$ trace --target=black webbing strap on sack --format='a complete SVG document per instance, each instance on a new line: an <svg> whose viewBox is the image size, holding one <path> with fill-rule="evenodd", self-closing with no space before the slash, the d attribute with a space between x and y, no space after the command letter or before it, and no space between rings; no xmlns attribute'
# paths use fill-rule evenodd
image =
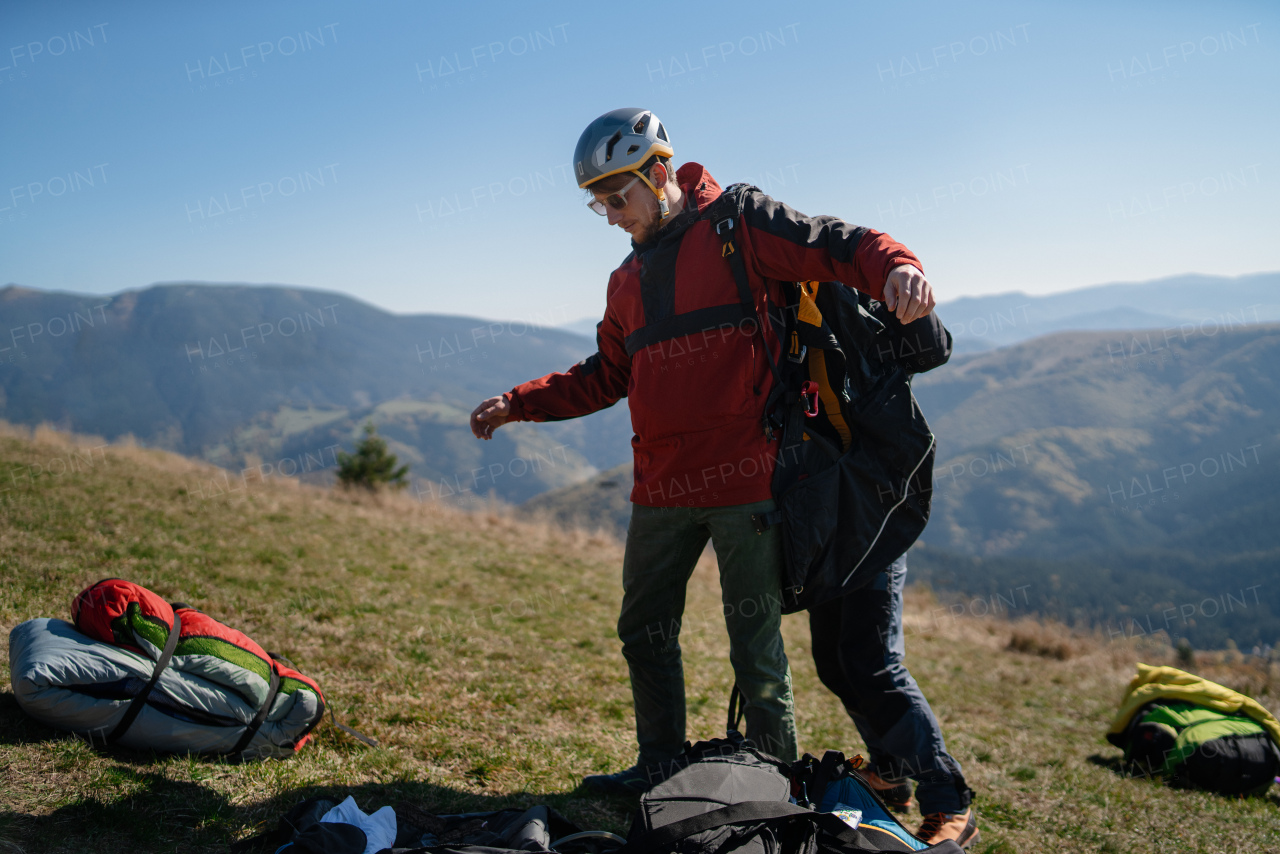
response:
<svg viewBox="0 0 1280 854"><path fill-rule="evenodd" d="M267 718L279 692L280 681L275 662L282 661L287 665L293 666L289 660L272 652L267 652L271 658L270 685L267 697L237 743L228 753L236 764L245 760L244 751ZM329 712L331 721L334 726L371 747L378 747L376 740L337 722L331 707L326 701L325 706Z"/></svg>
<svg viewBox="0 0 1280 854"><path fill-rule="evenodd" d="M365 744L371 747L378 747L376 740L342 724L338 723L330 705L329 710L331 721L335 727Z"/></svg>
<svg viewBox="0 0 1280 854"><path fill-rule="evenodd" d="M273 706L279 691L280 679L273 659L270 663L269 680L269 688L266 698L236 744L228 753L238 760L242 759L242 753L250 743L265 721Z"/></svg>
<svg viewBox="0 0 1280 854"><path fill-rule="evenodd" d="M143 708L148 697L162 673L168 665L179 641L181 621L175 610L172 626L161 654L155 665L151 677L141 691L133 697L122 718L105 740L109 744L124 736Z"/></svg>
<svg viewBox="0 0 1280 854"><path fill-rule="evenodd" d="M331 707L326 702L325 705L329 712L331 721L335 727L357 739L368 746L377 747L378 745L376 740L361 733L352 728L342 725L337 722ZM293 663L288 659L269 651L268 654L273 660L283 662L290 667L294 667Z"/></svg>
<svg viewBox="0 0 1280 854"><path fill-rule="evenodd" d="M744 801L664 825L630 839L625 845L612 854L647 854L671 845L692 835L732 824L759 822L781 819L801 818L812 823L839 841L864 846L858 850L866 850L867 837L858 829L850 826L835 814L816 812L785 801ZM939 854L960 854L961 850L958 846L948 847L945 843L928 849Z"/></svg>

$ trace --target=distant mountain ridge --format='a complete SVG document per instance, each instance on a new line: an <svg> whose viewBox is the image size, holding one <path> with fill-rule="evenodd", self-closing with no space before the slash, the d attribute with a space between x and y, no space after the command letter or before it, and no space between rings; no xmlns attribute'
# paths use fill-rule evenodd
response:
<svg viewBox="0 0 1280 854"><path fill-rule="evenodd" d="M1139 547L1175 547L1200 554L1280 549L1280 526L1264 524L1267 512L1280 511L1280 498L1273 486L1280 464L1280 324L1267 324L1171 341L1167 347L1145 333L1075 332L1052 335L996 351L955 357L947 366L914 378L914 392L937 438L933 514L923 540L935 548L990 557L1022 555L1046 559ZM630 507L609 497L614 489L630 487L626 466L534 499L525 506L592 527L623 531Z"/></svg>
<svg viewBox="0 0 1280 854"><path fill-rule="evenodd" d="M482 499L491 493L516 502L625 460L631 431L625 404L578 421L549 425L511 425L489 442L475 441L466 425L471 408L483 398L506 391L520 381L570 367L595 349L591 340L564 331L526 324L441 315L395 315L339 293L301 288L181 283L155 286L105 297L38 291L12 286L0 290L0 329L9 330L0 342L0 417L19 424L50 422L64 429L116 438L129 433L146 443L206 459L234 471L288 464L320 479L331 471L313 471L312 461L324 457L332 468L334 443L350 448L364 420L372 418L403 460L410 463L418 493L453 501Z"/></svg>
<svg viewBox="0 0 1280 854"><path fill-rule="evenodd" d="M957 353L984 351L1060 331L1159 329L1180 329L1187 325L1228 328L1255 323L1280 321L1280 271L1235 276L1183 275L1144 282L1095 285L1047 295L1032 295L1017 291L986 296L946 299L945 286L937 311L954 335ZM599 318L583 318L558 327L592 337Z"/></svg>
<svg viewBox="0 0 1280 854"><path fill-rule="evenodd" d="M141 441L211 460L230 469L300 467L302 476L324 479L332 465L314 472L312 461L356 440L362 421L372 418L411 467L417 493L452 501L475 501L490 495L519 502L629 461L631 431L625 402L588 418L541 425L510 425L485 444L471 438L465 419L474 403L526 379L566 368L595 350L593 338L560 329L455 316L391 314L341 293L293 287L176 283L103 297L7 287L0 294L0 396L0 417L22 424L46 422L112 438L131 433ZM1108 285L1042 297L1011 295L954 300L938 309L956 334L958 351L975 351L1058 323L1105 327L1136 317L1153 330L1148 335L1102 339L1109 367L1128 371L1144 360L1173 360L1186 342L1241 328L1245 321L1280 313L1280 273L1238 277L1187 276L1147 283ZM992 438L980 412L950 412L951 404L985 388L975 367L952 383L923 377L918 388L938 417L949 419L938 432L942 456ZM1024 423L1037 410L1057 406L1037 394L1006 408L1010 423ZM1060 426L1086 427L1115 402L1078 406ZM1190 320L1201 307L1218 309L1219 317ZM960 354L940 377L965 362Z"/></svg>
<svg viewBox="0 0 1280 854"><path fill-rule="evenodd" d="M1189 325L1195 329L1232 328L1250 324L1280 321L1280 271L1235 276L1181 275L1147 282L1102 284L1049 295L1031 295L1019 292L944 300L938 307L939 315L954 335L958 353L989 350L1059 331L1158 329L1180 330Z"/></svg>
<svg viewBox="0 0 1280 854"><path fill-rule="evenodd" d="M1175 614L1176 631L1208 644L1280 640L1280 602L1270 588L1280 561L1280 499L1274 486L1280 454L1280 325L1257 324L1221 297L1224 279L1184 277L1181 294L1204 294L1219 316L1189 320L1179 299L1140 302L1152 329L1061 332L954 357L948 366L917 378L914 389L938 438L933 519L912 559L913 574L940 589L987 596L1023 588L1037 608L1065 619L1085 619L1131 635ZM558 329L439 315L396 316L339 293L300 288L161 284L108 297L0 288L0 418L116 438L130 433L143 442L203 458L231 470L225 479L284 475L322 481L331 478L337 450L351 446L370 418L412 471L414 494L423 499L467 504L496 497L566 521L619 529L629 514L630 422L625 402L593 416L558 423L509 425L487 443L473 439L466 422L474 403L532 377L567 368L595 350L592 339ZM1072 322L1105 324L1135 293L1116 285ZM1263 318L1276 298L1261 276L1225 291ZM970 314L947 308L953 328L999 308L972 300ZM1210 612L1210 598L1226 605L1252 595L1250 607ZM214 481L191 486L204 497L219 495L223 487ZM1079 293L1052 297L1070 309Z"/></svg>

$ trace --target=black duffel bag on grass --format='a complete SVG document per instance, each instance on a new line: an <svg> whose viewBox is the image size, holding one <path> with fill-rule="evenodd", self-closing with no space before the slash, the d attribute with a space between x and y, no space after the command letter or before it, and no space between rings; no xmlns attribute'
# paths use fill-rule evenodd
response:
<svg viewBox="0 0 1280 854"><path fill-rule="evenodd" d="M934 854L962 854L962 849L952 841L926 847L898 822L839 752L828 751L821 762L808 754L794 765L765 754L731 730L727 738L698 743L686 749L687 765L643 795L626 844L617 854L853 854L924 851ZM839 785L846 799L858 801L859 808L824 812L813 808L831 800Z"/></svg>

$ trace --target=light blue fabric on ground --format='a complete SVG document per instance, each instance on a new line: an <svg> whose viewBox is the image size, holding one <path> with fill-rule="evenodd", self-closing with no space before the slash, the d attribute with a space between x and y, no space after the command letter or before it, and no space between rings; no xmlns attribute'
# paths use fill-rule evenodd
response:
<svg viewBox="0 0 1280 854"><path fill-rule="evenodd" d="M852 809L862 811L862 823L871 825L892 833L915 850L924 850L928 846L904 832L902 825L893 819L865 789L851 778L846 777L829 785L824 794L820 808L821 812L833 812L839 809Z"/></svg>

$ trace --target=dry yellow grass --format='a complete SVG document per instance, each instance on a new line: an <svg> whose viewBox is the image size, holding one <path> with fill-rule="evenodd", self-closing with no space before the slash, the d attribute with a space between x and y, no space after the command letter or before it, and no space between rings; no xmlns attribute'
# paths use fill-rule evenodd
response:
<svg viewBox="0 0 1280 854"><path fill-rule="evenodd" d="M435 812L549 802L581 824L626 831L632 802L588 796L576 787L583 774L622 767L634 760L629 686L614 627L620 595L620 545L606 537L512 519L500 506L471 514L398 496L345 494L281 479L240 481L207 465L153 450L66 437L46 429L0 435L0 627L38 616L66 616L72 595L103 576L121 576L196 605L248 633L319 681L338 718L378 738L381 747L369 750L325 723L313 743L291 760L234 766L210 759L104 752L30 722L18 709L6 680L0 693L0 851L214 851L274 820L297 800L316 793L353 794L366 809L401 802ZM1171 652L1045 628L1040 648L1070 643L1070 656L1028 654L1008 648L1019 628L1000 620L950 616L921 591L910 592L906 622L910 666L941 719L948 742L977 792L986 851L1280 851L1276 799L1235 801L1122 778L1117 753L1101 738L1135 662ZM731 678L713 558L706 557L691 580L683 642L692 738L720 735ZM852 725L814 676L806 620L797 614L783 623L794 675L802 748L861 750ZM1268 673L1258 689L1277 684Z"/></svg>

